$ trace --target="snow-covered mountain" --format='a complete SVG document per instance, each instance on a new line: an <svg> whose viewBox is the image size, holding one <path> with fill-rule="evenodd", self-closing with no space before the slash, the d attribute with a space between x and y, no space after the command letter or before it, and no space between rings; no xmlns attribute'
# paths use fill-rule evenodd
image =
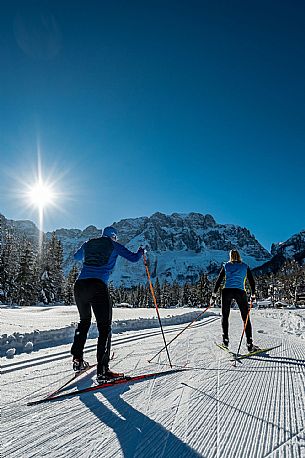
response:
<svg viewBox="0 0 305 458"><path fill-rule="evenodd" d="M233 248L237 248L245 261L252 267L260 266L270 259L270 254L256 239L248 229L229 224L218 224L212 216L196 213L167 215L157 212L151 216L129 219L125 219L112 224L117 228L120 242L135 252L140 245L147 249L152 278L158 277L162 283L165 279L169 282L177 281L180 283L196 281L201 273L206 272L212 275L217 273L223 261L228 260L228 251ZM100 235L102 230L90 225L85 230L73 229L59 229L55 231L57 238L62 242L64 253L64 268L67 273L74 264L73 254L84 241ZM123 280L125 287L146 282L145 272L142 261L133 265L124 259L119 257L116 268L112 276L113 283L118 286ZM38 238L39 232L34 223L21 221L14 222L6 220L9 224L14 226L18 231L24 231L31 239ZM45 235L50 238L51 233Z"/></svg>
<svg viewBox="0 0 305 458"><path fill-rule="evenodd" d="M20 236L26 236L32 243L37 244L38 244L39 236L40 232L36 225L31 221L29 220L16 220L18 221L6 219L0 212L0 232L7 226L14 228L15 232Z"/></svg>
<svg viewBox="0 0 305 458"><path fill-rule="evenodd" d="M271 248L271 252L272 256L280 254L287 258L291 258L305 251L305 230L302 231L290 237L287 241L274 244L272 244Z"/></svg>
<svg viewBox="0 0 305 458"><path fill-rule="evenodd" d="M202 272L215 273L219 270L220 264L228 258L228 251L234 247L238 248L246 262L253 267L260 265L269 259L270 255L247 229L232 225L218 225L211 215L204 215L197 213L167 215L157 212L151 216L131 219L125 219L113 224L118 230L120 242L135 251L141 245L147 249L152 278L158 277L161 282L165 280L172 282L176 280L180 283L196 280ZM73 265L73 254L84 241L100 235L102 231L93 226L89 226L83 231L75 229L58 229L55 234L64 246L65 270L68 271ZM123 281L126 286L146 282L145 272L142 263L132 264L122 258L119 258L112 279L115 285L119 285Z"/></svg>
<svg viewBox="0 0 305 458"><path fill-rule="evenodd" d="M239 249L245 261L254 267L260 265L271 257L270 255L247 229L232 225L218 225L211 215L204 215L197 213L166 215L158 212L149 217L123 220L114 224L118 230L121 242L134 251L140 245L147 249L150 263L151 274L153 278L158 277L162 283L165 279L169 282L177 281L180 283L196 281L201 273L206 272L214 275L219 269L222 262L228 259L228 251L234 247ZM144 281L143 268L140 264L132 265L120 257L117 268L112 275L113 283L118 284L122 279L126 285Z"/></svg>
<svg viewBox="0 0 305 458"><path fill-rule="evenodd" d="M254 270L257 275L259 275L272 272L276 273L283 265L288 259L293 259L297 261L301 264L305 265L305 230L303 230L298 233L294 235L284 242L272 244L271 248L271 252L272 258L268 261Z"/></svg>

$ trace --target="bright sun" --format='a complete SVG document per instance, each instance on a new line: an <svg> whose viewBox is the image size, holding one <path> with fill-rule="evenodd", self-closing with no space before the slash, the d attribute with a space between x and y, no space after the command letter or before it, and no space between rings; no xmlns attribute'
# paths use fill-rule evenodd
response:
<svg viewBox="0 0 305 458"><path fill-rule="evenodd" d="M45 208L47 205L52 204L54 200L55 194L51 187L41 182L37 182L29 191L28 194L31 204L36 206L40 208L41 209Z"/></svg>

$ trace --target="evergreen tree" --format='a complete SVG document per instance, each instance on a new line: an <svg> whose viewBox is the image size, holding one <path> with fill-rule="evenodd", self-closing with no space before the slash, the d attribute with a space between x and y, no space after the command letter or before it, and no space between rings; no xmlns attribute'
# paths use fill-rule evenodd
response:
<svg viewBox="0 0 305 458"><path fill-rule="evenodd" d="M154 304L150 289L149 285L147 284L146 283L145 292L146 304L145 306L150 308L155 306L154 305Z"/></svg>
<svg viewBox="0 0 305 458"><path fill-rule="evenodd" d="M19 303L21 305L32 305L37 302L36 279L34 273L34 268L36 255L34 253L32 245L27 239L23 239L19 246L20 252L20 256L18 269L17 274L15 278L14 302Z"/></svg>
<svg viewBox="0 0 305 458"><path fill-rule="evenodd" d="M157 276L154 286L154 289L156 300L158 307L161 307L161 288L160 284L159 279Z"/></svg>
<svg viewBox="0 0 305 458"><path fill-rule="evenodd" d="M40 277L41 291L41 298L44 303L60 302L63 300L64 292L64 279L62 267L63 259L63 251L61 242L56 237L55 231L53 232L50 240L44 241L41 257L41 273Z"/></svg>
<svg viewBox="0 0 305 458"><path fill-rule="evenodd" d="M149 297L150 293L149 289L146 284L144 287L143 285L143 298L142 307L147 308L145 307L149 307Z"/></svg>
<svg viewBox="0 0 305 458"><path fill-rule="evenodd" d="M161 290L160 305L162 307L168 307L170 304L170 286L168 282L166 281L165 281L162 286Z"/></svg>
<svg viewBox="0 0 305 458"><path fill-rule="evenodd" d="M208 278L207 274L202 274L199 279L199 280L197 284L197 289L198 305L203 306L201 307L206 306L209 302L209 301L211 294L211 283Z"/></svg>
<svg viewBox="0 0 305 458"><path fill-rule="evenodd" d="M0 298L1 302L5 302L11 304L14 300L16 296L16 283L15 285L16 274L19 268L19 260L20 256L18 248L19 242L15 233L12 229L8 227L1 222L1 227L3 228L1 234L0 268Z"/></svg>
<svg viewBox="0 0 305 458"><path fill-rule="evenodd" d="M300 265L294 260L287 260L280 270L278 276L278 288L280 297L285 301L292 303L294 302L296 297L299 286L303 284L305 280L305 267Z"/></svg>
<svg viewBox="0 0 305 458"><path fill-rule="evenodd" d="M138 307L144 307L145 303L145 290L144 286L139 284L138 287Z"/></svg>
<svg viewBox="0 0 305 458"><path fill-rule="evenodd" d="M188 304L187 305L191 307L197 307L199 304L198 292L196 286L197 285L190 285L189 293Z"/></svg>
<svg viewBox="0 0 305 458"><path fill-rule="evenodd" d="M181 306L181 289L178 283L176 282L175 281L172 285L170 293L171 294L170 299L170 303L175 306Z"/></svg>
<svg viewBox="0 0 305 458"><path fill-rule="evenodd" d="M190 285L187 283L185 283L183 287L182 298L182 305L187 306L185 305L189 305L190 295Z"/></svg>
<svg viewBox="0 0 305 458"><path fill-rule="evenodd" d="M74 285L76 280L78 276L78 269L76 265L74 265L70 271L66 280L65 285L64 301L66 305L70 305L75 304L74 293Z"/></svg>
<svg viewBox="0 0 305 458"><path fill-rule="evenodd" d="M117 303L117 297L116 290L113 284L113 281L110 281L108 287L109 295L113 305Z"/></svg>
<svg viewBox="0 0 305 458"><path fill-rule="evenodd" d="M120 303L124 303L128 302L127 293L127 291L123 284L121 282L121 284L117 292L117 302Z"/></svg>

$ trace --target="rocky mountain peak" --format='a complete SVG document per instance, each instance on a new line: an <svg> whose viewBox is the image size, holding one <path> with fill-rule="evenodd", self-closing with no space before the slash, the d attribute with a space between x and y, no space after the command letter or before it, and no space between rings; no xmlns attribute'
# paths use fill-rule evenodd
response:
<svg viewBox="0 0 305 458"><path fill-rule="evenodd" d="M202 273L215 274L219 269L222 263L228 259L228 253L230 249L235 248L239 249L244 260L252 267L259 266L270 259L270 254L255 238L248 229L229 224L218 224L210 214L203 214L192 212L187 214L175 213L168 215L158 212L149 217L129 218L112 224L118 231L119 241L134 252L141 245L147 249L149 261L153 267L152 274L153 278L158 277L161 283L165 280L172 282L176 280L180 283L196 281ZM97 237L102 234L102 230L90 225L82 231L78 229L59 229L55 231L57 238L62 242L64 257L64 267L66 274L75 263L72 256L82 243L91 238ZM131 264L119 256L116 268L112 276L113 284L119 284L123 281L126 287L147 282L143 268L143 263ZM31 232L31 226L23 225L25 232ZM22 226L21 222L16 222L17 226ZM50 237L52 233L47 233L45 237Z"/></svg>
<svg viewBox="0 0 305 458"><path fill-rule="evenodd" d="M286 257L291 257L295 254L304 250L305 250L305 230L303 230L298 233L294 235L284 242L276 243L277 244L272 244L271 248L271 252L272 256L275 256L276 254L280 254Z"/></svg>
<svg viewBox="0 0 305 458"><path fill-rule="evenodd" d="M101 229L97 229L94 225L89 225L89 226L85 228L82 232L82 235L89 238L97 237L101 236L102 232L102 230Z"/></svg>

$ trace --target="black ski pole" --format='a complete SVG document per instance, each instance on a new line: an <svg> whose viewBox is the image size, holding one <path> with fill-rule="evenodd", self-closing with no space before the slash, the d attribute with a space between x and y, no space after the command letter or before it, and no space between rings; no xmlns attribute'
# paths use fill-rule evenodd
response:
<svg viewBox="0 0 305 458"><path fill-rule="evenodd" d="M189 323L171 340L167 343L167 347L165 346L154 355L148 362L150 362L156 357L166 348L178 337L195 322L210 308L212 304L209 305L209 306L205 308L205 310L200 313Z"/></svg>
<svg viewBox="0 0 305 458"><path fill-rule="evenodd" d="M241 337L238 349L236 355L238 355L240 350L243 338L246 328L249 318L250 314L253 304L251 297L250 299L250 305L248 313L245 321L244 326ZM236 359L235 361L235 367L236 365Z"/></svg>

